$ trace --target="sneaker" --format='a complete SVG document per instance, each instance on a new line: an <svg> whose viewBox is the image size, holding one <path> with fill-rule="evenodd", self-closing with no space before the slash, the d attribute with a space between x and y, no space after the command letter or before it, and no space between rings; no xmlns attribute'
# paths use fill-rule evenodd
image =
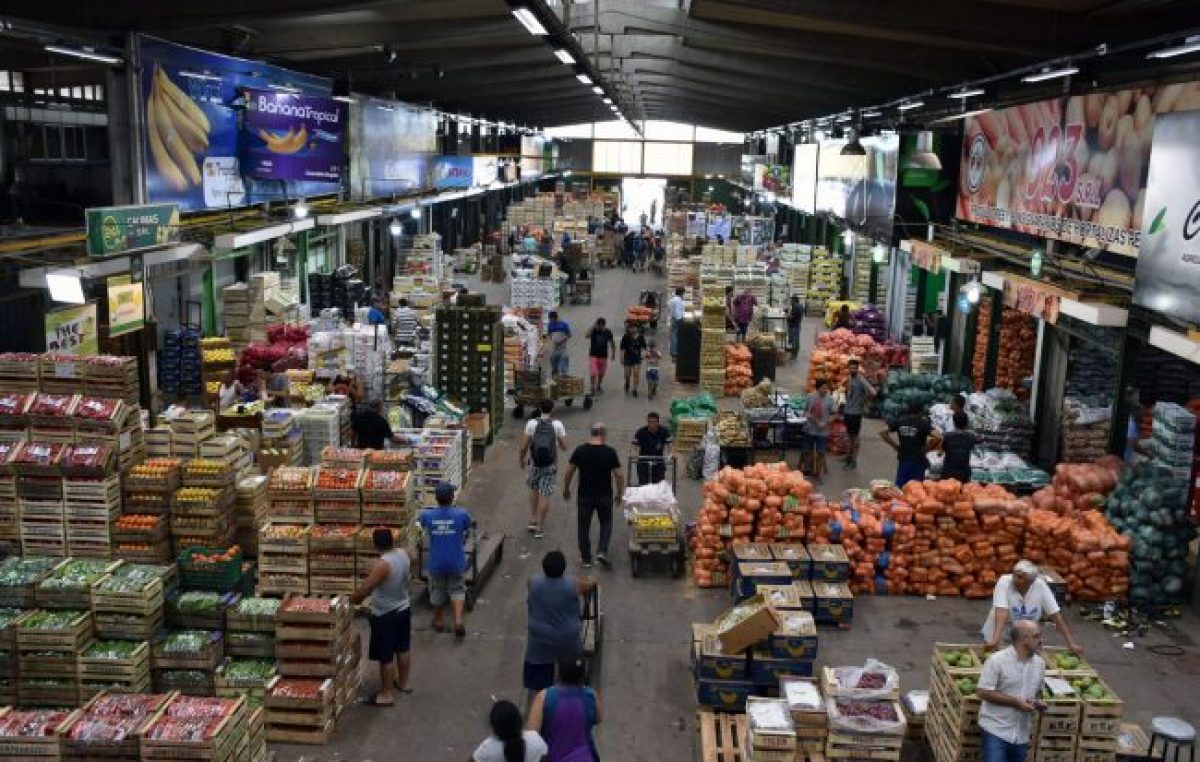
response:
<svg viewBox="0 0 1200 762"><path fill-rule="evenodd" d="M535 534L538 530L538 526L535 522L530 522L527 526L527 531L532 534Z"/></svg>
<svg viewBox="0 0 1200 762"><path fill-rule="evenodd" d="M636 388L632 390L632 396L636 398L638 395L638 391Z"/></svg>
<svg viewBox="0 0 1200 762"><path fill-rule="evenodd" d="M596 557L597 562L604 568L611 569L611 565L608 558L606 554L602 553L598 553Z"/></svg>
<svg viewBox="0 0 1200 762"><path fill-rule="evenodd" d="M456 642L462 642L466 636L466 632L465 627L461 626L457 626L454 631Z"/></svg>
<svg viewBox="0 0 1200 762"><path fill-rule="evenodd" d="M544 532L540 527L534 531L533 535L534 539L543 539L545 535Z"/></svg>
<svg viewBox="0 0 1200 762"><path fill-rule="evenodd" d="M581 567L585 569L589 569L593 567L593 562L590 560L583 560L581 563Z"/></svg>

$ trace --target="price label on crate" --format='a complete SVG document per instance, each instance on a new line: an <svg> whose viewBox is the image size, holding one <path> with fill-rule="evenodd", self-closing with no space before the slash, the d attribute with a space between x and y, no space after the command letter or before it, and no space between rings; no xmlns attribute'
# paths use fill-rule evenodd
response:
<svg viewBox="0 0 1200 762"><path fill-rule="evenodd" d="M493 348L491 344L479 344L476 351L485 353L487 352L491 352Z"/></svg>

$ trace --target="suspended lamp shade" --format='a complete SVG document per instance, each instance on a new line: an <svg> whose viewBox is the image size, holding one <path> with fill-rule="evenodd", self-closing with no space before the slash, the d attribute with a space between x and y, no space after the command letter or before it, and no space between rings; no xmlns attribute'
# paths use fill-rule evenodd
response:
<svg viewBox="0 0 1200 762"><path fill-rule="evenodd" d="M942 169L941 161L933 150L933 136L931 131L926 130L917 133L916 147L914 152L907 157L903 169L933 170L937 171Z"/></svg>

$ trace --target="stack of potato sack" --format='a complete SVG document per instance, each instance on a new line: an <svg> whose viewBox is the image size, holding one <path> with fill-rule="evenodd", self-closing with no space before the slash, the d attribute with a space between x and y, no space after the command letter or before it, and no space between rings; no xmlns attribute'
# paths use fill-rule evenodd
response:
<svg viewBox="0 0 1200 762"><path fill-rule="evenodd" d="M903 488L904 500L915 509L915 534L908 593L983 598L989 596L1000 573L1011 568L1019 558L1019 547L1024 528L1025 504L997 485L962 484L953 479L934 482L910 482Z"/></svg>
<svg viewBox="0 0 1200 762"><path fill-rule="evenodd" d="M799 471L790 470L784 462L760 464L741 469L724 468L704 488L704 506L699 515L697 531L691 543L695 560L693 572L694 580L699 587L720 586L726 584L724 577L728 572L728 552L731 545L746 542L774 542L782 540L799 541L805 537L813 487ZM729 538L722 537L721 527L726 524L730 526Z"/></svg>
<svg viewBox="0 0 1200 762"><path fill-rule="evenodd" d="M726 364L724 394L729 397L739 395L753 385L751 361L752 356L749 348L743 344L731 344L726 347L725 358Z"/></svg>
<svg viewBox="0 0 1200 762"><path fill-rule="evenodd" d="M1005 308L1002 315L1000 331L999 352L997 357L994 386L1008 389L1022 399L1028 398L1029 391L1021 382L1033 373L1037 339L1037 320L1015 309Z"/></svg>
<svg viewBox="0 0 1200 762"><path fill-rule="evenodd" d="M1092 464L1059 464L1052 484L1032 495L1024 555L1044 568L1052 569L1064 578L1072 598L1079 600L1105 600L1123 596L1128 591L1129 569L1129 540L1115 530L1103 513L1105 497L1117 487L1122 465L1120 458L1107 456Z"/></svg>

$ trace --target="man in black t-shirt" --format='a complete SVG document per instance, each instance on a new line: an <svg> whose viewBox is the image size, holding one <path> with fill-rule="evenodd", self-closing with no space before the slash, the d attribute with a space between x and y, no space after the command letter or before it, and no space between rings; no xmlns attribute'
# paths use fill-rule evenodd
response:
<svg viewBox="0 0 1200 762"><path fill-rule="evenodd" d="M639 380L643 354L646 348L646 341L635 323L629 322L626 327L626 331L621 340L620 347L624 372L625 391L637 398Z"/></svg>
<svg viewBox="0 0 1200 762"><path fill-rule="evenodd" d="M589 441L577 447L570 458L564 481L564 499L570 499L571 487L575 474L579 472L578 507L578 542L582 564L586 569L592 566L592 558L590 534L593 513L598 514L600 526L596 559L604 567L609 567L608 548L612 533L614 503L618 503L624 490L624 481L621 471L621 465L616 450L606 444L606 427L600 422L591 427Z"/></svg>
<svg viewBox="0 0 1200 762"><path fill-rule="evenodd" d="M385 442L389 440L399 444L399 440L394 435L389 423L382 413L382 403L378 400L371 400L365 410L361 410L355 413L352 419L352 430L355 436L358 447L366 449L381 450L385 448Z"/></svg>
<svg viewBox="0 0 1200 762"><path fill-rule="evenodd" d="M589 366L592 395L603 392L602 385L610 359L615 361L616 351L616 345L612 332L606 326L605 318L598 318L593 326L587 331L586 336L589 343Z"/></svg>
<svg viewBox="0 0 1200 762"><path fill-rule="evenodd" d="M904 414L891 423L886 431L881 432L881 438L898 453L898 467L896 481L897 487L903 487L907 482L924 479L928 467L927 452L937 447L938 439L932 435L932 426L920 403L909 403Z"/></svg>
<svg viewBox="0 0 1200 762"><path fill-rule="evenodd" d="M634 451L637 457L646 459L637 461L638 485L661 482L665 477L665 460L671 440L670 432L660 424L660 415L656 412L650 412L647 417L645 426L637 430L633 439Z"/></svg>

